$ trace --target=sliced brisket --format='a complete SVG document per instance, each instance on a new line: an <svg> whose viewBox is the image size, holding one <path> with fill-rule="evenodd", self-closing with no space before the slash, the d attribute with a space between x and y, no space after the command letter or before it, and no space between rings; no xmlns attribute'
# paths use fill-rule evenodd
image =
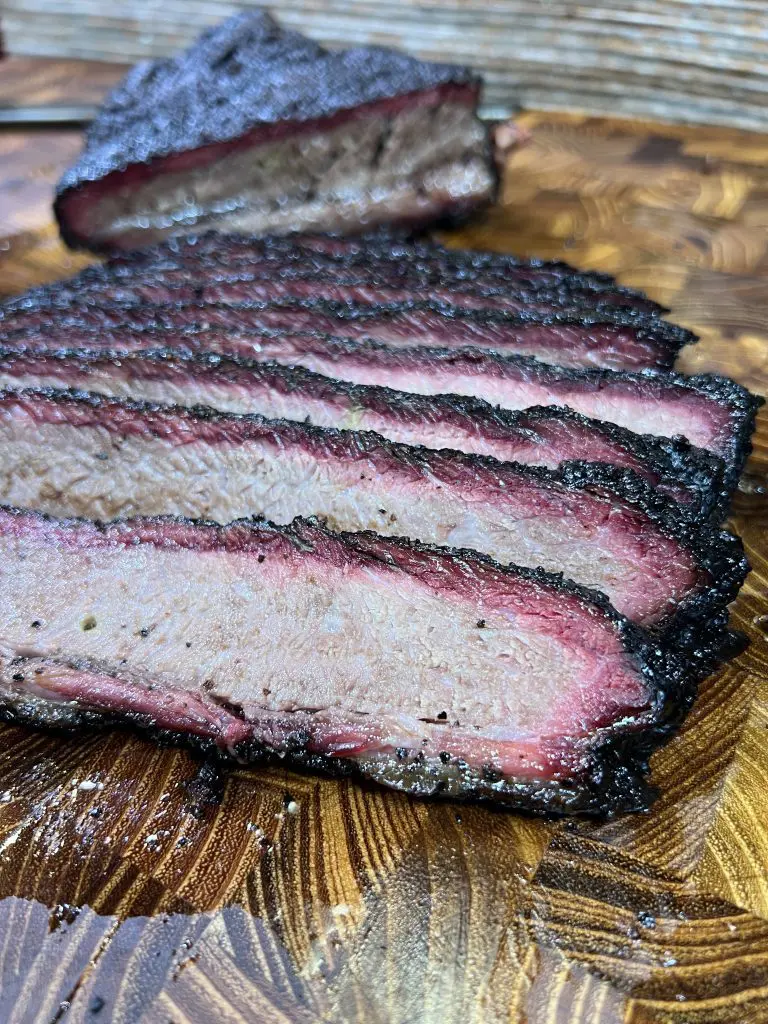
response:
<svg viewBox="0 0 768 1024"><path fill-rule="evenodd" d="M286 524L298 515L319 516L336 530L375 529L378 533L416 538L430 543L479 550L501 562L546 568L606 594L620 612L644 625L698 624L720 614L747 574L740 543L728 533L692 526L635 476L603 465L577 464L558 472L451 452L397 445L375 434L318 428L302 423L138 403L52 390L0 391L0 501L62 515L84 515L108 520L119 516L171 514L226 522L253 514Z"/></svg>
<svg viewBox="0 0 768 1024"><path fill-rule="evenodd" d="M189 283L184 272L146 271L133 279L120 276L110 266L90 269L69 282L57 282L6 303L2 310L2 332L32 331L70 324L83 330L129 328L157 323L186 327L203 324L238 333L276 331L288 334L313 332L355 340L373 339L395 347L474 347L507 353L529 355L569 366L592 366L617 369L670 368L681 347L697 340L691 332L649 314L577 304L561 307L522 303L518 310L486 308L429 298L429 288L392 288L379 285L371 275L369 284L339 286L322 273L301 278L237 281L238 274L205 273ZM449 299L451 288L442 288L442 299Z"/></svg>
<svg viewBox="0 0 768 1024"><path fill-rule="evenodd" d="M321 228L353 230L383 222L424 222L465 213L491 199L496 189L496 172L486 129L475 113L481 81L467 68L420 61L393 50L370 46L330 52L297 33L283 30L265 13L253 12L234 17L204 34L190 49L173 59L140 64L118 86L87 133L84 153L59 183L55 206L63 237L72 246L91 248L130 248L198 227L250 233L285 232Z"/></svg>
<svg viewBox="0 0 768 1024"><path fill-rule="evenodd" d="M132 322L137 311L144 320L154 313L158 320L182 324L208 323L230 331L267 330L289 334L312 332L355 340L372 339L396 348L439 346L449 348L472 347L505 353L534 356L567 366L623 369L670 368L682 346L696 340L690 332L654 317L638 318L635 314L612 310L574 309L545 312L534 309L516 313L490 310L468 309L429 300L379 301L384 296L372 293L370 302L322 299L334 289L320 278L311 283L312 298L240 302L252 286L213 283L185 287L179 295L170 287L158 282L94 289L74 295L72 303L36 310L29 308L5 319L4 330L21 330L57 321L62 311L85 322L111 327Z"/></svg>
<svg viewBox="0 0 768 1024"><path fill-rule="evenodd" d="M203 405L222 410L309 422L317 426L375 431L393 441L439 449L445 448L555 469L563 463L579 460L603 462L630 469L685 508L693 519L721 519L730 497L724 487L722 461L711 453L691 447L685 440L641 436L609 423L592 420L559 406L508 412L478 400L451 395L423 396L335 380L298 367L204 356L181 357L170 350L115 356L79 352L17 353L0 351L0 387L48 386L77 388L111 396L190 406Z"/></svg>
<svg viewBox="0 0 768 1024"><path fill-rule="evenodd" d="M690 691L678 662L611 609L602 598L539 571L502 567L473 553L448 551L367 534L337 536L301 519L286 528L244 521L224 528L177 519L140 519L103 526L7 509L0 511L0 708L10 720L74 727L103 718L190 739L246 760L269 758L313 769L355 773L409 793L489 800L536 811L605 813L644 805L649 797L641 781L647 756L685 706Z"/></svg>
<svg viewBox="0 0 768 1024"><path fill-rule="evenodd" d="M562 295L563 304L571 304L574 296L590 297L595 304L615 305L659 313L668 311L639 291L620 285L608 275L591 271L580 271L563 262L520 258L507 254L448 248L432 241L410 242L378 234L345 238L322 235L260 238L211 234L171 239L157 246L137 251L115 254L109 265L113 273L131 274L138 270L185 268L193 274L225 270L246 270L263 267L325 270L332 274L361 273L394 278L417 277L426 284L446 284L459 287L470 287L506 294L547 292Z"/></svg>
<svg viewBox="0 0 768 1024"><path fill-rule="evenodd" d="M665 310L641 293L621 286L601 275L578 271L564 264L522 260L511 266L506 263L475 266L472 252L452 251L433 244L426 255L419 255L425 247L404 246L392 240L383 250L376 239L360 253L359 246L334 256L317 250L314 238L244 238L237 236L216 236L215 246L206 238L174 239L170 243L113 258L108 264L88 268L71 281L70 285L100 285L106 282L155 279L192 285L222 280L262 282L269 279L284 288L299 287L303 279L322 276L327 283L345 287L376 286L378 291L398 289L404 292L476 308L519 309L523 308L616 307L658 314Z"/></svg>
<svg viewBox="0 0 768 1024"><path fill-rule="evenodd" d="M694 445L716 453L725 461L727 488L734 489L750 449L756 412L763 400L729 378L709 374L693 376L647 370L635 373L592 369L570 369L516 356L503 356L471 349L395 349L375 343L356 343L327 339L294 336L290 338L261 339L253 358L303 365L317 372L357 383L374 384L422 394L457 394L477 397L511 411L539 405L564 405L582 414L639 432L669 437L682 434Z"/></svg>

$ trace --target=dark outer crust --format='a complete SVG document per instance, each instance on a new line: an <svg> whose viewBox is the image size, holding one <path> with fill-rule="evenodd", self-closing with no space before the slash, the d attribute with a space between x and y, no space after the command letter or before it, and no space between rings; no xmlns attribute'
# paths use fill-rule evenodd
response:
<svg viewBox="0 0 768 1024"><path fill-rule="evenodd" d="M691 496L691 504L678 509L694 520L720 521L727 512L730 496L724 485L722 460L712 453L694 447L683 437L669 438L637 434L617 425L589 418L565 407L533 407L517 412L505 410L478 399L455 395L423 396L372 385L359 385L326 377L299 366L291 367L277 363L254 363L239 359L184 353L176 348L125 355L107 352L89 354L82 349L29 354L66 364L71 362L75 371L113 362L124 368L146 363L213 373L236 381L251 372L257 380L269 379L271 387L284 394L306 393L333 401L343 401L347 407L385 413L402 422L454 422L459 429L479 432L492 439L510 437L536 429L537 424L556 421L574 424L604 438L624 451L652 474L662 492L684 487ZM26 358L15 351L0 348L0 371L13 372L15 361Z"/></svg>
<svg viewBox="0 0 768 1024"><path fill-rule="evenodd" d="M701 625L722 617L725 605L735 597L749 570L741 540L729 532L701 524L695 524L679 514L678 507L631 471L601 463L569 462L558 470L501 462L493 458L445 450L439 451L394 443L373 432L342 431L283 420L267 420L263 417L222 413L206 407L187 408L107 398L97 394L42 388L0 392L0 405L5 398L40 396L59 406L83 403L96 410L132 411L142 416L157 412L177 419L231 425L246 430L251 423L257 430L265 424L316 449L335 452L346 458L371 459L384 468L388 463L416 478L443 480L447 485L462 479L475 485L480 493L519 476L542 488L582 490L606 497L642 513L665 536L673 539L693 555L696 566L709 575L709 583L679 602L673 615L666 617L647 632L666 637L668 645L678 645L693 657L711 658L713 654Z"/></svg>
<svg viewBox="0 0 768 1024"><path fill-rule="evenodd" d="M436 246L428 258L394 256L400 248L391 244L390 249L327 255L286 236L248 239L245 247L236 244L231 236L221 236L221 245L215 248L191 243L172 249L168 243L125 255L134 258L116 258L108 263L87 268L68 282L72 287L92 283L154 277L158 271L183 270L189 273L191 281L201 279L218 280L218 275L247 275L257 265L265 277L272 275L279 279L333 271L338 281L340 273L360 282L418 281L420 286L453 282L460 288L481 296L500 295L525 296L532 302L548 302L565 306L586 300L597 306L617 306L657 314L668 311L637 291L604 280L602 275L578 272L564 264L538 261L517 261L512 274L504 267L481 268L469 263L462 267L444 248Z"/></svg>
<svg viewBox="0 0 768 1024"><path fill-rule="evenodd" d="M501 566L476 552L435 547L397 538L382 538L369 531L363 533L330 535L341 540L354 558L394 564L435 559L464 578L489 570L497 579L509 573L592 605L596 613L615 623L626 651L635 659L651 692L655 712L652 724L642 730L622 734L620 727L603 733L601 745L592 751L593 769L574 789L559 783L510 784L467 771L458 774L455 790L442 784L440 764L423 765L415 759L402 766L394 758L390 766L400 772L400 778L383 780L379 768L371 774L363 764L341 763L341 759L311 754L298 743L282 760L273 756L261 744L245 743L235 752L242 761L268 761L314 771L371 777L417 796L437 796L485 801L504 807L524 809L539 814L575 814L608 815L622 811L643 809L653 796L644 779L649 756L678 725L690 707L701 667L686 661L618 614L603 596L543 570ZM6 691L0 695L0 718L20 723L69 730L97 724L130 724L152 731L160 739L180 739L163 732L159 733L143 718L100 716L88 710L54 709L26 696L20 700ZM296 520L287 528L262 522L240 521L234 527L276 533L305 550L329 533L315 520ZM221 527L167 516L129 521L161 531L165 524L223 533ZM3 508L15 515L33 517L56 524L77 524L88 520L58 520L38 512ZM720 635L720 650L724 652L726 636ZM97 529L108 531L110 526L96 524ZM213 750L212 744L204 742L205 750Z"/></svg>
<svg viewBox="0 0 768 1024"><path fill-rule="evenodd" d="M148 175L165 157L233 143L256 132L270 133L270 129L300 130L314 123L319 130L334 117L354 116L380 102L427 93L454 93L475 109L482 80L467 67L421 61L395 50L371 46L330 52L298 33L282 30L267 13L255 11L235 16L203 34L190 48L172 59L137 64L109 96L86 135L85 147L76 164L65 172L57 186L54 208L65 242L76 247L89 244L68 221L66 197L95 183L116 185L125 169L141 165ZM485 155L488 167L498 184L498 172L488 140Z"/></svg>
<svg viewBox="0 0 768 1024"><path fill-rule="evenodd" d="M191 256L206 259L225 266L234 261L247 263L266 254L267 258L302 260L321 256L346 266L368 268L374 260L392 266L404 264L431 270L439 278L460 276L462 280L509 282L515 271L531 272L530 286L534 288L537 274L551 288L553 278L570 288L581 288L588 292L611 291L633 300L651 304L659 311L668 311L649 300L641 291L619 285L613 276L597 271L581 271L564 262L520 257L504 253L448 248L436 242L416 242L379 231L355 238L327 235L266 236L262 238L234 235L219 235L212 232L168 239L151 248L116 254L109 268Z"/></svg>

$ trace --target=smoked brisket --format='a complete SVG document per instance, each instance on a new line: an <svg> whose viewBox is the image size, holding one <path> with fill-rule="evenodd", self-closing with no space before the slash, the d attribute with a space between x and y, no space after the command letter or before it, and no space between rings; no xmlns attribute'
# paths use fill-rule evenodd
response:
<svg viewBox="0 0 768 1024"><path fill-rule="evenodd" d="M178 349L113 356L108 353L66 352L0 352L0 387L38 386L75 388L111 396L190 406L201 405L232 412L253 413L342 429L372 430L393 441L439 449L449 449L554 469L573 461L603 462L632 470L684 509L693 520L722 519L730 497L724 486L722 461L711 453L692 447L686 440L639 435L613 424L590 419L563 407L551 406L509 412L476 399L452 395L421 396L376 386L356 385L323 376L303 368L202 355L181 357Z"/></svg>
<svg viewBox="0 0 768 1024"><path fill-rule="evenodd" d="M392 443L374 433L340 431L297 422L139 403L74 392L38 389L0 392L0 501L61 515L83 515L107 520L123 516L171 514L227 522L253 514L285 525L299 515L320 516L334 531L375 529L377 533L481 551L497 560L556 572L605 594L621 613L642 625L678 630L720 617L748 571L739 541L727 532L692 524L636 476L602 464L569 464L560 472L449 451L435 451Z"/></svg>
<svg viewBox="0 0 768 1024"><path fill-rule="evenodd" d="M0 713L9 720L64 728L121 723L196 743L243 761L271 759L309 769L358 775L412 794L483 800L534 811L607 813L646 806L649 796L643 778L647 757L684 711L692 690L678 658L612 610L604 598L542 571L500 566L472 552L454 551L366 534L335 535L303 519L283 527L248 521L222 527L175 518L139 519L104 526L5 508L0 511Z"/></svg>

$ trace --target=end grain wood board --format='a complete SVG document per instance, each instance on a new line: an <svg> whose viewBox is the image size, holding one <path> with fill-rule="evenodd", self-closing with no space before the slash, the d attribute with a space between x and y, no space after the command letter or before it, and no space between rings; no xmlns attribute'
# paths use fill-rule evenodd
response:
<svg viewBox="0 0 768 1024"><path fill-rule="evenodd" d="M216 779L183 750L161 749L121 731L70 738L0 727L0 1020L8 1024L96 1021L189 1024L326 1021L338 1024L754 1024L768 1021L768 606L767 416L763 414L733 524L743 534L755 569L734 609L735 624L751 635L751 648L706 683L682 732L652 760L660 797L649 813L604 823L538 821L472 807L417 802L398 794L273 770L237 770ZM565 260L610 272L672 306L674 318L700 331L704 340L681 360L686 370L723 370L761 392L768 391L768 138L720 130L689 130L580 117L528 114L520 118L533 137L509 162L501 204L449 241ZM55 137L2 135L4 231L0 254L3 287L9 291L70 273L87 259L64 252L49 219L49 186L78 140L61 133Z"/></svg>

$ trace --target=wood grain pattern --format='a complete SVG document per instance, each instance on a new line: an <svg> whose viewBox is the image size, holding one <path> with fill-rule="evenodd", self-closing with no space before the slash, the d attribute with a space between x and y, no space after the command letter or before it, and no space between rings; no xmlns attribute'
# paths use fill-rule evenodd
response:
<svg viewBox="0 0 768 1024"><path fill-rule="evenodd" d="M660 118L671 121L731 125L765 131L768 123L768 12L760 0L603 0L587 4L572 0L497 0L492 4L478 0L433 0L415 5L408 0L289 0L270 5L258 0L135 0L113 3L106 9L100 0L3 0L3 26L9 53L130 61L167 55L184 47L205 28L245 8L271 6L283 23L333 47L370 43L400 47L426 59L470 63L484 73L486 106L506 116L516 108L589 109L606 113Z"/></svg>
<svg viewBox="0 0 768 1024"><path fill-rule="evenodd" d="M123 732L59 738L7 726L0 729L0 1020L9 1024L109 1022L417 1024L754 1024L768 1021L768 839L765 809L768 720L768 416L763 414L733 521L744 536L755 570L734 607L734 621L752 637L751 649L705 683L684 729L652 762L659 798L649 813L608 822L546 822L469 807L420 803L394 793L276 770L236 770L218 778L183 750L161 749ZM683 356L686 369L723 369L762 392L768 392L768 237L768 137L711 129L683 129L566 115L528 114L521 118L533 137L509 162L501 205L450 238L452 242L568 259L579 266L607 269L672 306L674 318L702 332L703 343ZM49 219L47 190L75 141L62 132L58 149L0 134L4 179L25 180L26 168L46 167L37 196L16 213L6 183L0 194L11 213L0 246L0 281L7 292L69 273L85 260L62 250Z"/></svg>

